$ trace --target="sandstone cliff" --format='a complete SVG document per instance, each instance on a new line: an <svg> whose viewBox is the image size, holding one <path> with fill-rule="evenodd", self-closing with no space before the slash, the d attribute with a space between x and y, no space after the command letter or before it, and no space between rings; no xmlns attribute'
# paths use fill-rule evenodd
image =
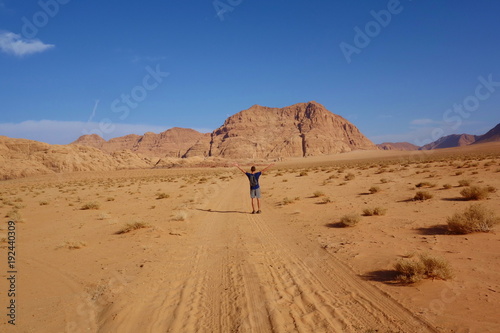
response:
<svg viewBox="0 0 500 333"><path fill-rule="evenodd" d="M377 145L378 148L382 150L390 150L405 151L409 151L418 150L419 146L406 142L385 142Z"/></svg>
<svg viewBox="0 0 500 333"><path fill-rule="evenodd" d="M267 158L324 155L351 151L357 149L378 149L375 145L360 132L355 126L345 119L328 111L321 104L314 102L302 103L282 108L273 108L255 105L228 118L223 125L213 132L210 147L209 156L213 156L229 158Z"/></svg>

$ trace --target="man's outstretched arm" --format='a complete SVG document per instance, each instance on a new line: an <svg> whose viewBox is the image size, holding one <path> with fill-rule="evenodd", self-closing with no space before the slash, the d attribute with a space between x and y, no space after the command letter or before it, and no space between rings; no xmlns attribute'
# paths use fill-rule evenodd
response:
<svg viewBox="0 0 500 333"><path fill-rule="evenodd" d="M246 171L241 168L238 163L234 163L234 167L235 166L242 172L246 174Z"/></svg>
<svg viewBox="0 0 500 333"><path fill-rule="evenodd" d="M267 167L260 171L263 172L264 172L272 166L275 164L273 163L267 166Z"/></svg>

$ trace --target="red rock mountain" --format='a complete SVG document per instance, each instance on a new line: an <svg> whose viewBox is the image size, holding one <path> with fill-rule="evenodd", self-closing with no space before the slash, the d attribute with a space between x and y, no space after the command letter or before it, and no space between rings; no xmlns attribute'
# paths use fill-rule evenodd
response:
<svg viewBox="0 0 500 333"><path fill-rule="evenodd" d="M147 133L142 136L136 135L129 135L112 139L107 141L96 135L85 135L72 143L98 148L106 152L111 153L122 150L128 150L148 156L165 157L191 157L195 156L233 158L261 158L296 157L334 154L359 149L378 149L375 145L368 139L351 123L345 119L328 111L321 104L314 102L296 104L282 108L273 108L255 105L228 118L223 125L210 134L203 134L190 129L173 128L159 134Z"/></svg>
<svg viewBox="0 0 500 333"><path fill-rule="evenodd" d="M213 156L229 158L259 158L296 157L333 154L360 149L378 149L375 145L368 139L351 123L340 116L333 114L320 104L315 102L301 103L282 108L273 108L255 105L228 118L223 125L214 131L211 136L209 156Z"/></svg>
<svg viewBox="0 0 500 333"><path fill-rule="evenodd" d="M448 148L464 146L474 143L479 136L467 134L454 134L452 135L444 136L437 140L424 146L420 147L420 150L428 150L444 148Z"/></svg>
<svg viewBox="0 0 500 333"><path fill-rule="evenodd" d="M181 157L202 138L207 135L191 129L174 127L158 134L148 132L141 136L133 134L128 135L111 139L107 141L95 134L82 136L72 143L73 144L89 146L98 148L108 153L111 153L123 150L127 150L147 156L176 157Z"/></svg>
<svg viewBox="0 0 500 333"><path fill-rule="evenodd" d="M383 142L385 143L377 144L377 147L381 150L390 150L405 151L409 151L418 150L419 146L406 142Z"/></svg>

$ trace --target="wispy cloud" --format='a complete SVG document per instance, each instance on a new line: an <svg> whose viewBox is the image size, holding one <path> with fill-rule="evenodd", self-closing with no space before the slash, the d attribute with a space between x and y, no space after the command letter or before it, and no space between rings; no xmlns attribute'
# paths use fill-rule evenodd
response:
<svg viewBox="0 0 500 333"><path fill-rule="evenodd" d="M43 52L49 50L55 46L51 44L46 44L41 41L37 39L25 39L20 35L12 32L6 31L0 31L0 51L4 53L21 57L27 55Z"/></svg>
<svg viewBox="0 0 500 333"><path fill-rule="evenodd" d="M19 123L0 123L0 135L16 138L21 138L39 141L54 144L68 144L74 141L83 134L100 134L105 140L130 134L135 134L142 135L147 132L161 133L169 128L168 126L162 126L142 124L108 124L106 133L101 133L102 125L98 122L65 121L45 120L30 120ZM202 133L211 132L211 130L205 129L194 129Z"/></svg>

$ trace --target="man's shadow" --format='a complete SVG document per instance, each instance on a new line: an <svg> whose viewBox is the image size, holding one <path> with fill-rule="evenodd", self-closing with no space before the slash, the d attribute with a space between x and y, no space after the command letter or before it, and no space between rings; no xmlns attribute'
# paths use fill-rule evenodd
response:
<svg viewBox="0 0 500 333"><path fill-rule="evenodd" d="M197 208L197 210L206 212L215 213L232 213L247 214L251 214L250 212L234 211L223 211L208 209L201 209Z"/></svg>

